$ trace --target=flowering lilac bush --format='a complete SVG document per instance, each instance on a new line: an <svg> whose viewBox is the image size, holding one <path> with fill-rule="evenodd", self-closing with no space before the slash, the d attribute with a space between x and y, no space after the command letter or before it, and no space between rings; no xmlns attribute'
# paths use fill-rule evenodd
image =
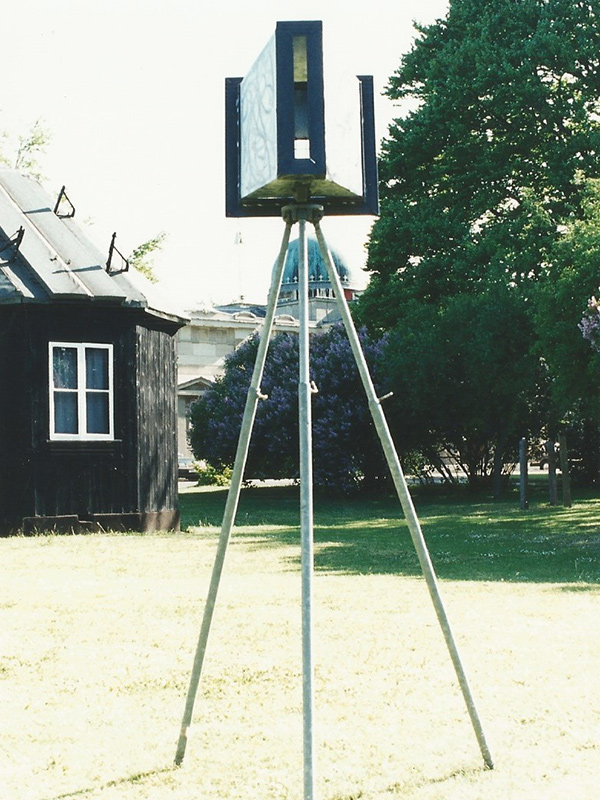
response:
<svg viewBox="0 0 600 800"><path fill-rule="evenodd" d="M310 348L311 378L319 389L312 399L314 475L315 485L345 491L375 483L387 475L387 469L371 419L359 374L343 326L335 326L325 333L311 337ZM284 333L276 335L270 345L260 391L269 397L259 403L251 442L246 473L246 478L297 478L299 471L298 421L298 336ZM233 466L244 407L258 345L258 336L250 338L227 358L224 373L192 408L190 442L196 458L205 460L219 468ZM362 332L361 342L376 385L378 380L384 343L372 341Z"/></svg>

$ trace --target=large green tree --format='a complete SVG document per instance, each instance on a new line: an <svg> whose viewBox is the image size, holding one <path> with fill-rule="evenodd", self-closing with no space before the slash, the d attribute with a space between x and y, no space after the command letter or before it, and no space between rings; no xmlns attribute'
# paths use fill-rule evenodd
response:
<svg viewBox="0 0 600 800"><path fill-rule="evenodd" d="M582 199L580 174L597 175L600 155L600 8L597 2L574 0L451 0L447 19L420 29L421 34L391 80L387 92L393 100L415 100L418 105L391 126L380 163L382 215L372 230L368 262L376 278L368 295L374 295L382 283L403 299L408 292L432 302L458 291L477 291L480 281L495 278L505 283L529 281L540 269L556 237L559 223L579 212ZM386 324L398 318L397 306L388 296Z"/></svg>
<svg viewBox="0 0 600 800"><path fill-rule="evenodd" d="M541 355L532 321L540 282L550 279L555 249L567 225L582 217L586 193L581 177L600 175L600 4L581 0L451 0L446 19L418 29L420 34L389 83L387 94L408 109L391 127L383 146L380 168L381 214L371 233L368 264L374 275L360 303L359 317L372 329L401 331L416 317L444 318L459 296L470 296L483 308L490 293L512 292L513 322L522 333L522 346L515 352L511 336L496 336L492 363L513 363L516 368L502 375L505 417L516 420L511 434L524 433L539 384L537 368L532 368L532 357ZM445 436L452 432L456 445L472 436L463 410L471 404L490 405L493 390L486 378L486 361L477 355L476 331L473 327L473 363L469 378L457 387L447 417ZM464 328L474 324L467 314L462 325L456 317L456 331L446 330L447 345L438 362L440 373L452 373L452 353L463 348ZM497 428L489 441L494 450L504 434ZM418 372L421 363L416 352L412 370Z"/></svg>

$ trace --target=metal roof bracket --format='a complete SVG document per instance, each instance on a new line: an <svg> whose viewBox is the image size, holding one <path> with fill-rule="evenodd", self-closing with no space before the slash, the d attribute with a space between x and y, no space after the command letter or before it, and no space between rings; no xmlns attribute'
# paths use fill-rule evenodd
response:
<svg viewBox="0 0 600 800"><path fill-rule="evenodd" d="M108 259L106 263L106 270L108 274L120 274L129 270L129 261L118 249L115 245L116 235L116 231L112 236L109 250ZM112 266L113 255L116 253L121 260L122 264L121 269L114 269Z"/></svg>
<svg viewBox="0 0 600 800"><path fill-rule="evenodd" d="M11 264L18 252L24 237L25 229L21 226L18 230L6 243L6 244L0 247L0 257L7 249L12 248L12 252L9 258L4 260Z"/></svg>
<svg viewBox="0 0 600 800"><path fill-rule="evenodd" d="M66 187L63 185L58 196L53 212L56 216L62 219L69 218L73 218L75 215L75 208L73 204L70 200L66 192ZM66 213L60 211L60 207L64 200L70 206L70 210Z"/></svg>

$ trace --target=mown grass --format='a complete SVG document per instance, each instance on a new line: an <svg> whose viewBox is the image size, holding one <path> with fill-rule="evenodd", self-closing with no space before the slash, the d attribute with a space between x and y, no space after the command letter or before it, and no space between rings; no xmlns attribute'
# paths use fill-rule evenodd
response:
<svg viewBox="0 0 600 800"><path fill-rule="evenodd" d="M600 499L585 492L576 497L572 507L550 506L545 498L545 486L541 478L530 489L530 504L527 511L520 511L518 497L514 491L508 492L508 498L499 502L480 494L471 495L464 486L448 491L440 487L415 487L412 492L425 536L439 577L460 580L480 580L568 582L600 583ZM414 576L421 572L396 495L390 493L385 496L343 498L322 495L315 498L315 568L320 571L353 574L394 574ZM299 500L298 487L244 488L241 496L237 522L244 527L277 526L257 546L289 545L298 540ZM220 525L227 490L182 494L182 525Z"/></svg>
<svg viewBox="0 0 600 800"><path fill-rule="evenodd" d="M423 581L417 577L410 544L394 498L316 498L315 655L315 731L318 800L591 800L596 797L600 751L598 607L600 602L597 565L599 503L595 497L576 497L573 509L548 508L541 492L528 512L520 512L513 496L498 505L485 498L415 491L418 509L442 582L442 592L497 768L485 771ZM0 587L0 800L302 800L301 632L297 494L293 488L243 490L238 521L228 555L195 712L195 722L183 767L174 769L173 760L195 644L214 557L224 492L193 490L181 496L186 533L146 535L41 536L0 540L3 577ZM575 561L582 549L589 561Z"/></svg>

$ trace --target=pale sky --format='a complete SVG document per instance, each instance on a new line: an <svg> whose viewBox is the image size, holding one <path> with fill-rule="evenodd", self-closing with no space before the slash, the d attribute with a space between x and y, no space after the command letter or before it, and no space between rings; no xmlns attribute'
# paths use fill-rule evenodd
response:
<svg viewBox="0 0 600 800"><path fill-rule="evenodd" d="M244 76L281 20L322 19L326 81L328 58L343 61L353 73L374 75L378 141L384 136L395 109L380 93L414 39L413 19L426 24L446 15L448 0L372 0L368 3L350 3L339 0L252 0L13 0L3 9L2 76L0 95L0 130L13 135L25 133L38 118L52 134L52 141L41 161L48 191L57 195L63 183L76 208L78 222L93 221L87 232L107 252L113 230L118 233L117 246L126 253L163 230L168 236L163 250L154 261L161 285L189 309L201 303L234 301L243 295L249 302L263 302L284 229L280 219L226 219L224 208L224 78ZM323 220L322 227L330 246L343 254L353 270L360 270L365 260L364 245L373 217L331 218Z"/></svg>

